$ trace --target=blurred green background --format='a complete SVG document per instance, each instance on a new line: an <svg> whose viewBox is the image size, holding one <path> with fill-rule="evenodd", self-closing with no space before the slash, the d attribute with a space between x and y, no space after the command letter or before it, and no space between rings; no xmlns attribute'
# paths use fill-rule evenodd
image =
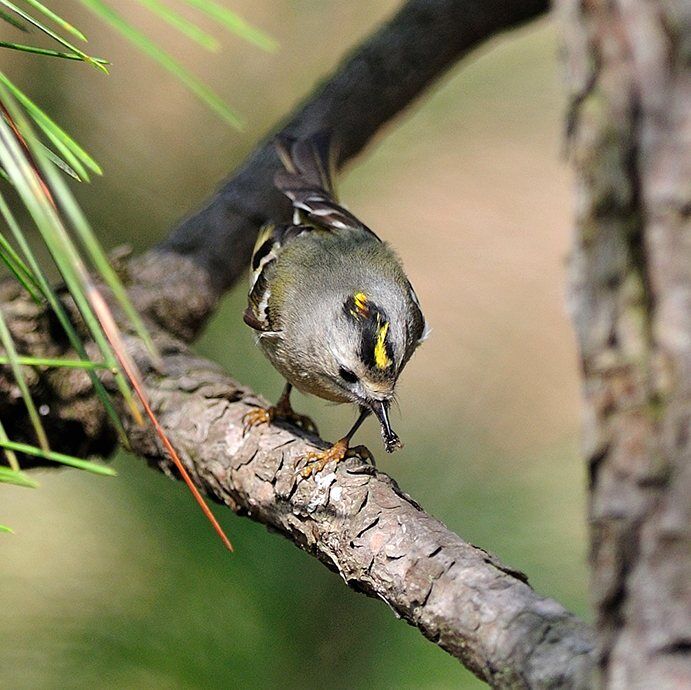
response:
<svg viewBox="0 0 691 690"><path fill-rule="evenodd" d="M584 473L578 458L578 365L564 298L571 209L569 180L562 154L564 96L560 87L555 28L544 20L491 43L465 61L384 132L345 174L340 186L344 202L400 252L434 330L403 376L396 429L407 444L403 451L383 459L377 426L370 422L357 439L374 449L384 468L429 511L461 535L528 573L533 587L587 618L584 522ZM140 460L123 454L114 461L120 476L111 480L73 471L41 472L38 491L0 485L0 523L12 525L17 534L0 536L0 688L476 688L484 685L380 603L346 589L340 578L264 527L215 509L238 549L228 556L183 487L146 468ZM225 44L222 53L211 55L191 45L130 0L117 8L214 87L250 124L242 135L229 129L171 77L72 2L59 8L89 35L91 52L113 60L110 78L82 64L4 54L4 69L85 146L105 168L105 177L75 190L107 248L130 242L140 252L161 238L176 221L199 205L283 115L318 83L347 51L397 8L391 0L224 0L281 42L277 54L263 53L199 21ZM246 292L244 283L227 296L196 348L273 400L282 383L258 350L240 317ZM353 419L351 411L297 396L295 407L316 417L326 438L338 438Z"/></svg>

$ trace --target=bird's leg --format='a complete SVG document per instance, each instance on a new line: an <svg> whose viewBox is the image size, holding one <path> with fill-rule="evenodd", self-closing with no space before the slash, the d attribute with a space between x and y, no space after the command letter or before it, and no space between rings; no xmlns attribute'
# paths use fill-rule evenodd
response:
<svg viewBox="0 0 691 690"><path fill-rule="evenodd" d="M273 407L275 418L287 421L309 433L314 434L319 434L316 425L309 416L299 414L294 411L290 402L290 396L292 389L292 384L286 383L284 390L275 407Z"/></svg>
<svg viewBox="0 0 691 690"><path fill-rule="evenodd" d="M361 445L350 448L350 441L355 433L364 421L371 413L368 408L360 408L360 415L348 433L329 448L323 451L311 451L305 457L307 463L300 473L306 478L322 470L330 462L339 462L349 457L360 456L374 463L373 457L370 451L364 446Z"/></svg>
<svg viewBox="0 0 691 690"><path fill-rule="evenodd" d="M298 427L309 434L319 434L316 424L312 421L311 417L303 414L298 414L290 403L290 394L293 389L293 383L287 383L281 396L273 409L274 413L274 419L282 419Z"/></svg>
<svg viewBox="0 0 691 690"><path fill-rule="evenodd" d="M276 405L266 409L261 407L253 409L246 414L242 420L245 434L251 427L266 423L267 424L271 423L275 420L281 420L286 421L302 429L307 433L318 434L317 428L313 421L307 416L296 413L293 409L290 402L290 396L292 389L292 384L286 383L285 387Z"/></svg>

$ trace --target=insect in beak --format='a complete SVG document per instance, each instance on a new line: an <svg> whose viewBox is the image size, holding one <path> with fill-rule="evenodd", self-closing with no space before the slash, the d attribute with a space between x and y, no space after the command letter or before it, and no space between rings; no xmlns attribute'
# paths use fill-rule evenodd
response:
<svg viewBox="0 0 691 690"><path fill-rule="evenodd" d="M370 408L377 418L381 426L381 432L386 451L391 453L398 448L402 448L403 444L391 427L388 410L389 406L388 401L373 401L368 404Z"/></svg>

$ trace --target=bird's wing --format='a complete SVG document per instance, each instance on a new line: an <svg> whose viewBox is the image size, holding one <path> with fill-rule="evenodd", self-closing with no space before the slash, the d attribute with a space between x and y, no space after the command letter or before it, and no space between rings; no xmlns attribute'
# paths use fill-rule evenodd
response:
<svg viewBox="0 0 691 690"><path fill-rule="evenodd" d="M243 317L245 323L258 332L267 334L276 331L275 326L271 321L268 307L271 294L270 287L276 260L286 243L303 233L314 230L309 226L282 224L267 224L260 229L253 253L251 265L250 288L248 296L248 305Z"/></svg>
<svg viewBox="0 0 691 690"><path fill-rule="evenodd" d="M351 213L337 203L332 173L335 154L328 137L320 133L307 139L298 140L286 137L279 137L275 143L277 153L285 168L275 175L275 184L293 203L294 212L293 224L267 224L260 230L253 254L248 306L244 315L245 322L261 334L278 334L278 327L272 323L268 307L271 294L271 286L276 259L287 244L305 233L323 233L364 232L380 241L376 234Z"/></svg>

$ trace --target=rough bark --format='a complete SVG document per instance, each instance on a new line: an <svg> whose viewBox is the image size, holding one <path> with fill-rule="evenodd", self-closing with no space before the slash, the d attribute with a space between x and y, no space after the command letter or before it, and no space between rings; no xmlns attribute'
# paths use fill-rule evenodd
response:
<svg viewBox="0 0 691 690"><path fill-rule="evenodd" d="M691 6L686 2L651 3L640 0L599 1L561 0L559 7L566 44L566 65L573 94L571 125L572 156L577 175L576 233L572 259L571 299L582 357L586 414L585 447L590 473L590 504L592 588L596 610L601 678L605 688L691 688L691 347L691 82L690 71Z"/></svg>
<svg viewBox="0 0 691 690"><path fill-rule="evenodd" d="M213 364L192 355L177 337L192 339L222 293L244 270L258 226L267 218L280 218L288 209L270 184L277 164L271 149L264 143L203 209L183 223L164 244L137 258L122 259L119 266L134 300L152 321L151 329L163 355L163 369L151 369L136 337L127 343L144 370L146 387L155 410L198 486L214 499L277 530L340 574L349 585L387 602L394 611L497 688L589 688L593 645L590 629L555 602L537 595L520 574L502 565L495 557L455 536L400 491L393 480L356 460L308 481L297 481L295 464L318 439L307 439L289 428L266 427L242 436L241 419L249 404L260 402ZM330 128L341 144L340 165L358 152L375 131L453 62L482 40L545 11L547 3L527 0L507 4L498 0L413 0L351 58L288 122L284 131L300 134ZM51 409L46 421L52 437L60 440L66 451L106 453L115 442L83 371L36 372L31 383L37 400ZM0 285L0 301L22 351L54 357L68 352L46 314L26 299L15 285ZM5 372L0 370L0 414L16 434L27 424L15 388ZM173 477L168 461L150 432L130 428L133 450Z"/></svg>

